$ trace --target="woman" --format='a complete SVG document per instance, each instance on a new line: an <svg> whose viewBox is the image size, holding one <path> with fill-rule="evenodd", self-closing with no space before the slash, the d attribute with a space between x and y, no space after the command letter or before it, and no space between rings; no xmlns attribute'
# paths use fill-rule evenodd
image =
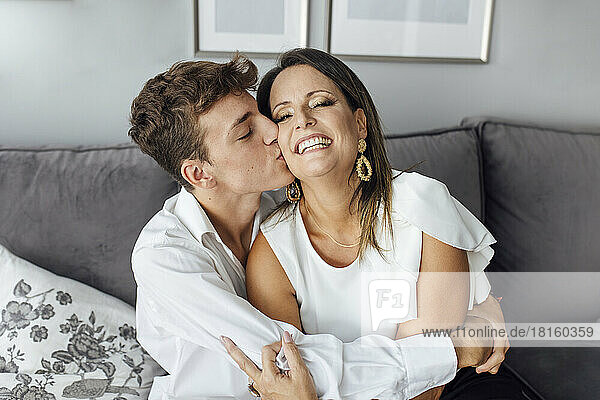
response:
<svg viewBox="0 0 600 400"><path fill-rule="evenodd" d="M264 223L248 258L246 279L248 299L256 307L272 318L288 322L307 333L331 333L345 341L351 341L366 333L361 325L361 306L358 294L361 271L402 270L417 279L417 317L398 324L383 324L378 333L399 338L421 333L426 328L454 328L464 322L468 310L488 297L490 285L482 272L493 255L491 246L496 240L469 211L450 195L443 183L416 173L392 171L387 159L379 117L369 93L355 74L342 62L329 54L313 49L298 49L282 54L278 66L265 75L258 89L259 110L279 125L278 141L290 171L298 178L286 190L288 203L283 205ZM425 274L425 272L464 272L460 274Z"/></svg>

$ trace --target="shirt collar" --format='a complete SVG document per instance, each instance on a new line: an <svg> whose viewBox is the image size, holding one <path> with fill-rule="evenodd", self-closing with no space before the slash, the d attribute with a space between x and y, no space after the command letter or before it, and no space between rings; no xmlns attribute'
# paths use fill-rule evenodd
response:
<svg viewBox="0 0 600 400"><path fill-rule="evenodd" d="M208 217L205 211L194 196L184 188L181 188L174 210L174 213L177 217L185 226L195 238L197 241L202 242L203 234L212 233L218 237L218 234L212 223Z"/></svg>
<svg viewBox="0 0 600 400"><path fill-rule="evenodd" d="M185 189L181 188L174 210L174 213L190 232L198 242L202 243L203 236L207 234L213 234L215 238L225 246L205 211L193 194L189 192ZM252 237L251 241L253 242L257 235L260 227L261 217L261 210L260 206L255 215L252 230ZM262 204L262 195L261 202Z"/></svg>

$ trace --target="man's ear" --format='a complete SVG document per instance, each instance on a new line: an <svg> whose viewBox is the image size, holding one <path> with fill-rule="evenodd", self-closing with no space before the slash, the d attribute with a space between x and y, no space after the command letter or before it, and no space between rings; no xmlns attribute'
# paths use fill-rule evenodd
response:
<svg viewBox="0 0 600 400"><path fill-rule="evenodd" d="M183 160L180 171L183 178L195 188L206 189L211 189L216 186L216 182L214 178L207 170L207 163L196 160Z"/></svg>
<svg viewBox="0 0 600 400"><path fill-rule="evenodd" d="M358 108L354 113L354 114L358 128L359 136L359 138L365 139L367 136L367 122L365 114L363 110L364 109Z"/></svg>

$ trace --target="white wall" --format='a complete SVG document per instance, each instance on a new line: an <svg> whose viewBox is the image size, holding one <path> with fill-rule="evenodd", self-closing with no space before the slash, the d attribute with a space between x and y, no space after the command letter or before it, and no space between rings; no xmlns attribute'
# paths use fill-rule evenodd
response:
<svg viewBox="0 0 600 400"><path fill-rule="evenodd" d="M77 144L101 144L130 141L127 135L129 106L147 79L168 68L173 62L190 57L193 52L193 17L191 0L164 1L160 0L32 0L28 1L0 1L0 145Z"/></svg>
<svg viewBox="0 0 600 400"><path fill-rule="evenodd" d="M79 144L106 144L127 141L127 119L130 103L147 79L168 68L174 61L192 58L193 9L191 0L12 0L0 2L0 145ZM408 63L392 62L347 62L364 81L378 105L388 132L403 133L455 125L465 116L486 115L523 120L542 124L600 131L600 17L600 2L592 0L496 0L489 64ZM311 10L312 20L321 18L322 0L314 0ZM321 44L318 28L312 30L311 44L317 46ZM262 72L266 71L274 60L257 60Z"/></svg>

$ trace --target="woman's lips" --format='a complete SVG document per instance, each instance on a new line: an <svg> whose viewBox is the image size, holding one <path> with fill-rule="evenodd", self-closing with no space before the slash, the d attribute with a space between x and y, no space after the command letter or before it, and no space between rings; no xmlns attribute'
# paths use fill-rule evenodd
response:
<svg viewBox="0 0 600 400"><path fill-rule="evenodd" d="M323 149L328 147L332 144L332 139L325 135L320 133L315 133L303 137L298 140L295 145L294 152L301 155L305 153L310 151Z"/></svg>
<svg viewBox="0 0 600 400"><path fill-rule="evenodd" d="M329 147L329 145L317 145L319 146L315 146L307 148L302 154L298 154L301 156L305 155L309 153L315 152L328 149Z"/></svg>

